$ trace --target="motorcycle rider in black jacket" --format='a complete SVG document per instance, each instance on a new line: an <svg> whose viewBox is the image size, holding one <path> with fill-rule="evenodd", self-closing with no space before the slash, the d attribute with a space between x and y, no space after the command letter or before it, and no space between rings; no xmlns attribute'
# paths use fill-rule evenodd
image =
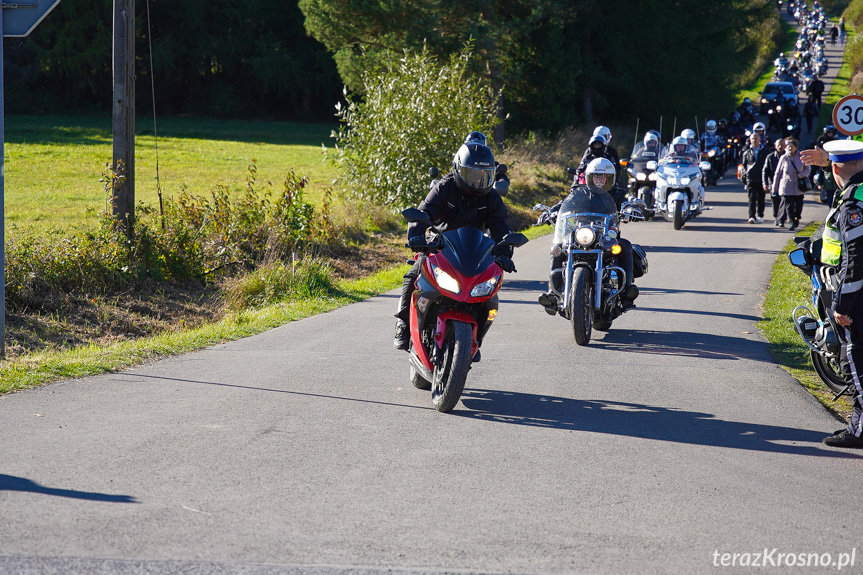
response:
<svg viewBox="0 0 863 575"><path fill-rule="evenodd" d="M615 176L613 166L609 160L601 158L590 162L585 171L585 185L572 184L568 198L576 193L582 195L586 211L601 213L613 213L618 210L625 199L626 189L615 185ZM620 262L626 276L626 284L622 290L621 301L624 311L636 308L634 301L638 295L638 288L632 283L634 262L631 242L618 236L618 242L621 247ZM559 274L553 275L549 275L549 291L539 296L538 300L549 315L557 315L559 307L557 294L563 290L562 280ZM552 207L550 211L542 215L538 224L554 225L564 199ZM551 255L550 270L561 268L568 257L564 252L557 256ZM553 281L560 285L552 285Z"/></svg>
<svg viewBox="0 0 863 575"><path fill-rule="evenodd" d="M427 244L426 232L429 228L439 233L465 226L487 229L493 240L498 243L511 231L507 221L508 211L499 194L493 188L496 173L494 155L488 147L475 141L471 141L460 147L453 160L452 171L435 184L425 199L419 204L418 209L429 214L430 222L412 222L408 227L408 242L410 246L422 247ZM405 350L409 348L410 333L408 324L410 299L425 256L420 254L413 266L405 275L397 312L394 345L396 349ZM507 245L497 245L493 253L497 262L505 272L515 272L515 266L511 259L514 248ZM479 361L476 355L473 361Z"/></svg>

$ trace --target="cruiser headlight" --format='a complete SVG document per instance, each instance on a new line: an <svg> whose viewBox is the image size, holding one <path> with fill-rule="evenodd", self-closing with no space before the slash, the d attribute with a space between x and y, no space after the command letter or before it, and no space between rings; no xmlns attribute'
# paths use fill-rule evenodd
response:
<svg viewBox="0 0 863 575"><path fill-rule="evenodd" d="M435 277L436 282L440 288L455 294L460 294L460 286L457 280L438 266L432 265L432 267Z"/></svg>
<svg viewBox="0 0 863 575"><path fill-rule="evenodd" d="M582 246L588 246L592 244L595 240L596 235L593 229L586 227L582 227L577 230L575 234L575 239L578 244Z"/></svg>
<svg viewBox="0 0 863 575"><path fill-rule="evenodd" d="M691 178L689 177L683 177L682 179L681 177L680 183L685 186L689 184L691 180Z"/></svg>
<svg viewBox="0 0 863 575"><path fill-rule="evenodd" d="M482 283L475 286L471 289L470 296L473 297L482 297L487 296L492 293L495 287L500 280L500 276L496 276Z"/></svg>
<svg viewBox="0 0 863 575"><path fill-rule="evenodd" d="M640 181L645 181L647 177L645 173L641 172L639 172L636 177L637 180Z"/></svg>

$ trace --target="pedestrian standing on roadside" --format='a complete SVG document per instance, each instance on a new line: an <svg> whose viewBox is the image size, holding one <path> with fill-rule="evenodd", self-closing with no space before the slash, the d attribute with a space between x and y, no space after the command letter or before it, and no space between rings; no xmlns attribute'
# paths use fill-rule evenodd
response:
<svg viewBox="0 0 863 575"><path fill-rule="evenodd" d="M833 25L830 32L831 41L831 45L835 46L836 44L839 33L838 27L835 25Z"/></svg>
<svg viewBox="0 0 863 575"><path fill-rule="evenodd" d="M839 38L840 44L844 45L846 42L846 36L845 21L844 16L839 19Z"/></svg>
<svg viewBox="0 0 863 575"><path fill-rule="evenodd" d="M764 163L769 151L762 143L761 137L756 131L750 135L749 142L750 146L744 151L742 159L741 179L748 194L749 206L749 215L748 224L763 223L763 218L765 206L765 192L762 180Z"/></svg>
<svg viewBox="0 0 863 575"><path fill-rule="evenodd" d="M775 140L773 151L767 155L762 173L762 180L764 188L771 191L772 211L775 226L779 227L783 227L786 219L783 211L780 211L782 199L777 192L773 190L773 182L780 159L785 152L785 141L782 137Z"/></svg>
<svg viewBox="0 0 863 575"><path fill-rule="evenodd" d="M832 160L832 172L841 192L838 206L829 213L825 222L821 255L821 262L839 266L839 288L833 293L832 310L833 318L840 327L841 352L840 365L845 381L853 389L854 402L850 421L846 427L823 439L823 443L829 446L848 448L863 448L863 388L860 371L863 367L863 186L863 142L851 140L835 140L824 144L823 148L804 150L801 155L802 161L808 165L829 166Z"/></svg>
<svg viewBox="0 0 863 575"><path fill-rule="evenodd" d="M798 140L788 136L785 140L785 153L780 157L772 183L772 192L781 198L780 211L785 213L780 218L790 223L789 231L797 230L802 212L804 193L800 188L800 178L808 178L810 169L803 164L798 154Z"/></svg>

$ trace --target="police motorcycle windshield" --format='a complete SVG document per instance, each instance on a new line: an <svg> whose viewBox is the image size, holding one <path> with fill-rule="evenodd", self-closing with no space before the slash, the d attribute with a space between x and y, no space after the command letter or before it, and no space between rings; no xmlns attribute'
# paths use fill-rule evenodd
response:
<svg viewBox="0 0 863 575"><path fill-rule="evenodd" d="M483 231L473 227L465 226L454 230L445 232L440 235L443 242L443 248L440 253L453 267L457 271L466 277L472 277L478 275L489 267L494 262L491 252L495 245L493 240L484 235Z"/></svg>

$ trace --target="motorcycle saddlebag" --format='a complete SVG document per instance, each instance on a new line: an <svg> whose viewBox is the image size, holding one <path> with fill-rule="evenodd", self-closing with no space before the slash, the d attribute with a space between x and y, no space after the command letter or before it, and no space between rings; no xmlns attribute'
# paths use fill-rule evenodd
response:
<svg viewBox="0 0 863 575"><path fill-rule="evenodd" d="M632 244L633 258L633 274L634 278L638 278L646 274L648 270L648 262L645 250L639 244Z"/></svg>

